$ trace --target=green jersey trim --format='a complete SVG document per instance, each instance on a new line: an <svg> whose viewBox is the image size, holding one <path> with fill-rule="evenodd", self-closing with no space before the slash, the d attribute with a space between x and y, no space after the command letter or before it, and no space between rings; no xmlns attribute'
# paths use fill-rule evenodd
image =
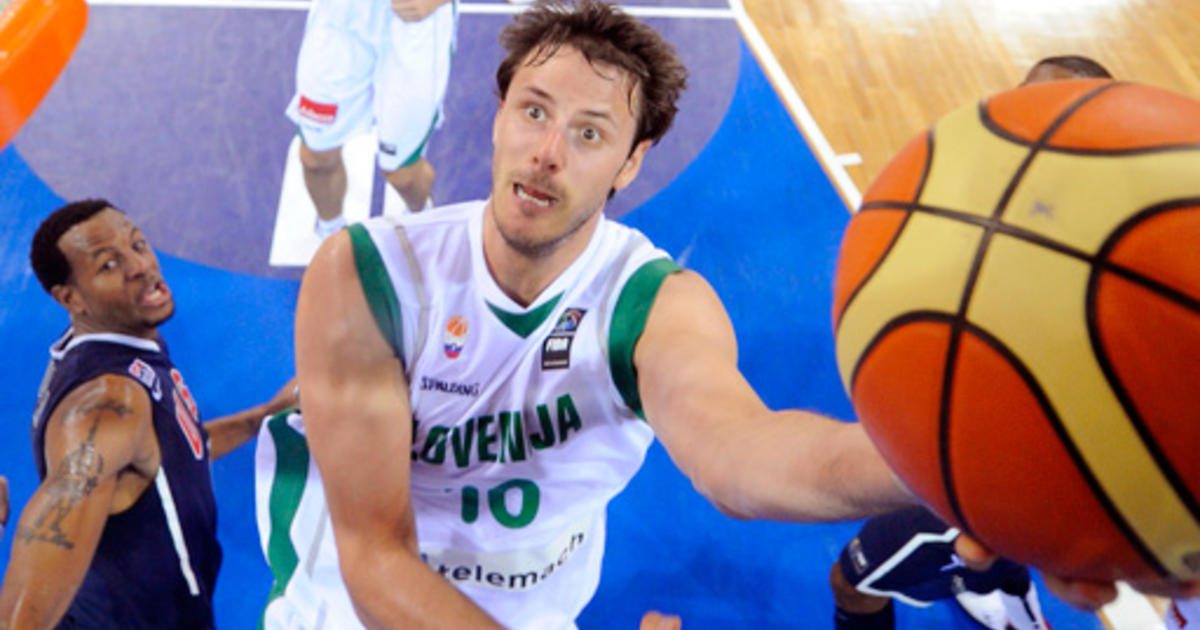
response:
<svg viewBox="0 0 1200 630"><path fill-rule="evenodd" d="M396 293L382 258L367 229L361 224L348 226L357 273L370 310L379 329L397 357L403 358L403 339L402 318Z"/></svg>
<svg viewBox="0 0 1200 630"><path fill-rule="evenodd" d="M628 407L640 418L645 419L637 386L637 376L633 361L635 347L643 332L649 312L663 280L669 275L683 269L669 258L659 258L645 263L635 271L621 290L613 313L609 335L609 353L610 369L614 383Z"/></svg>
<svg viewBox="0 0 1200 630"><path fill-rule="evenodd" d="M297 411L292 409L274 415L266 421L275 446L275 469L268 502L270 529L267 548L267 558L274 580L267 601L268 605L283 594L299 563L298 555L290 538L291 526L299 508L307 480L309 453L305 438L287 423L288 416ZM259 629L263 628L266 609L264 605L264 617L260 618Z"/></svg>
<svg viewBox="0 0 1200 630"><path fill-rule="evenodd" d="M544 322L563 295L561 293L542 305L524 314L517 314L503 310L487 301L487 305L492 312L504 325L521 338L526 338Z"/></svg>

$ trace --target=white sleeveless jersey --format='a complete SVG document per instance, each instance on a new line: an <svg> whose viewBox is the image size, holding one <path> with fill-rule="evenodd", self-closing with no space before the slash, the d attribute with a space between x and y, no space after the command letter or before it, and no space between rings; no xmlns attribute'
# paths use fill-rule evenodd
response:
<svg viewBox="0 0 1200 630"><path fill-rule="evenodd" d="M606 504L638 470L653 436L641 413L632 360L633 350L662 279L680 268L637 231L602 218L585 252L528 307L519 306L502 292L485 266L481 237L484 202L471 202L399 219L379 218L350 228L356 264L373 315L407 370L413 411L413 434L411 491L421 552L425 562L509 628L570 628L598 585L603 548ZM330 539L316 563L336 563Z"/></svg>

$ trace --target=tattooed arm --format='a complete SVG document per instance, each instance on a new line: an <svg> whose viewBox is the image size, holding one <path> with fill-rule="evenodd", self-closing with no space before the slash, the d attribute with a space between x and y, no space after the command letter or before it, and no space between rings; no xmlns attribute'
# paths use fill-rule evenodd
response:
<svg viewBox="0 0 1200 630"><path fill-rule="evenodd" d="M89 566L108 515L128 508L152 481L159 459L149 400L143 388L128 378L107 374L79 386L61 401L47 422L44 447L47 475L16 521L11 559L0 592L0 629L53 628L69 606Z"/></svg>

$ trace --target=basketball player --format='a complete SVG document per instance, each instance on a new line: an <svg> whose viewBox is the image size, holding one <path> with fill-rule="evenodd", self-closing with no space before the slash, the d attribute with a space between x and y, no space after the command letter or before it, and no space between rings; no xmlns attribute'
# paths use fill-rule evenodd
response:
<svg viewBox="0 0 1200 630"><path fill-rule="evenodd" d="M914 606L926 606L935 600L958 598L965 611L983 626L1000 630L1010 627L1016 630L1046 630L1035 588L1026 567L1001 559L982 572L965 567L953 548L959 530L946 525L924 507L912 507L868 520L855 538L843 549L829 574L835 602L834 627L838 630L890 630L895 627L893 598ZM981 600L984 596L997 599L998 606L987 607L993 602Z"/></svg>
<svg viewBox="0 0 1200 630"><path fill-rule="evenodd" d="M16 529L11 557L0 594L0 628L205 629L213 627L212 590L221 559L209 462L253 437L262 418L295 402L290 384L267 403L201 426L192 394L170 359L156 328L174 313L173 295L161 275L155 254L137 226L105 200L88 200L67 204L47 217L34 235L30 259L41 286L70 314L70 328L53 346L34 415L33 448L41 484L23 510Z"/></svg>
<svg viewBox="0 0 1200 630"><path fill-rule="evenodd" d="M334 0L316 0L311 6L297 62L297 90L286 112L298 126L301 139L300 154L306 186L318 212L316 231L322 239L345 224L341 209L348 181L340 149L353 135L375 129L378 142L377 163L388 181L397 191L411 211L424 209L433 186L434 169L423 155L438 118L449 75L457 11L455 0Z"/></svg>
<svg viewBox="0 0 1200 630"><path fill-rule="evenodd" d="M1031 67L1026 76L1020 85L1057 80L1085 78L1113 78L1106 68L1094 60L1080 55L1064 55L1044 58Z"/></svg>
<svg viewBox="0 0 1200 630"><path fill-rule="evenodd" d="M605 200L634 181L647 151L670 127L687 72L658 33L613 6L586 0L573 5L541 3L515 17L500 38L508 53L497 73L500 104L494 120L491 198L439 209L437 213L367 221L327 238L305 274L298 303L296 349L305 414L271 419L260 433L259 519L277 582L265 614L267 628L570 628L598 585L604 541L606 504L633 476L655 436L702 493L729 516L798 521L844 519L911 503L859 426L800 411L770 412L738 371L735 335L717 295L700 275L681 269L639 233L603 217Z"/></svg>

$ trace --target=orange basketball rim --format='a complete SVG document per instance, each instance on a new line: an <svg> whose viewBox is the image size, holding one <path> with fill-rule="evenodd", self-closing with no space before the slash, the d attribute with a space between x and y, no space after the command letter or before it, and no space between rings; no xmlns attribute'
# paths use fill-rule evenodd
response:
<svg viewBox="0 0 1200 630"><path fill-rule="evenodd" d="M0 149L6 145L32 113L63 69L82 35L87 17L87 8L84 0L0 0Z"/></svg>

